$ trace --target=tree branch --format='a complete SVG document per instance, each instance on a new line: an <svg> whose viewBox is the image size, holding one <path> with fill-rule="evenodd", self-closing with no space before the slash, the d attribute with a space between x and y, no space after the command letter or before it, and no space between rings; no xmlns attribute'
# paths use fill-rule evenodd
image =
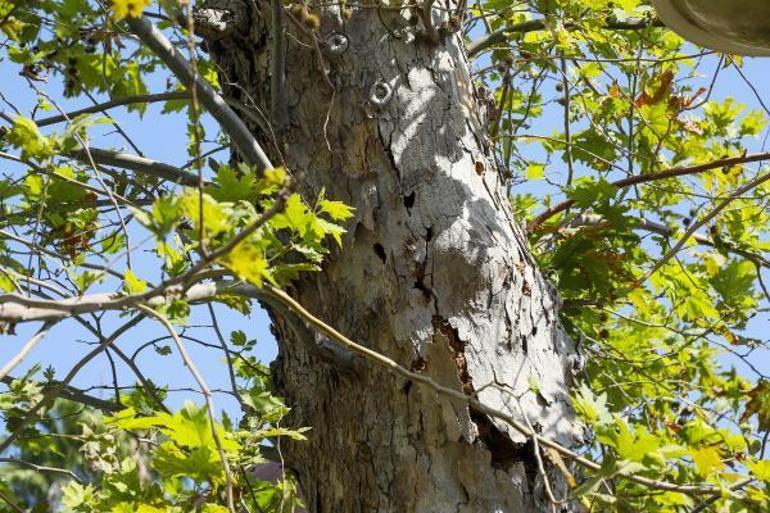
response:
<svg viewBox="0 0 770 513"><path fill-rule="evenodd" d="M493 46L505 42L510 35L517 34L521 34L543 30L547 27L545 18L535 19L511 25L500 29L480 39L470 43L467 47L467 52L469 57L473 57ZM666 26L658 19L650 19L634 20L622 22L618 21L610 21L604 27L609 30L637 30L652 27L662 27ZM566 23L563 27L569 30L574 30L578 28L578 25L574 23Z"/></svg>
<svg viewBox="0 0 770 513"><path fill-rule="evenodd" d="M699 229L705 225L713 219L732 202L747 192L757 187L770 179L770 172L759 176L735 190L734 192L720 203L698 222L692 224L675 246L672 248L652 267L638 283L642 283L651 277L682 249L691 236Z"/></svg>
<svg viewBox="0 0 770 513"><path fill-rule="evenodd" d="M188 353L176 330L165 316L146 306L139 305L139 309L147 315L152 317L159 321L165 328L174 341L181 356L184 364L189 370L199 387L205 399L207 407L207 412L210 424L211 433L219 454L220 459L224 470L226 483L226 491L229 513L236 513L234 505L233 488L233 478L226 452L225 452L217 426L215 416L215 407L210 389Z"/></svg>
<svg viewBox="0 0 770 513"><path fill-rule="evenodd" d="M645 219L640 219L634 228L654 233L666 237L670 237L675 234L675 231L663 224ZM770 261L761 254L752 252L726 244L726 248L728 252L738 255L758 265L770 269ZM572 228L583 226L595 226L607 222L604 218L595 214L582 214L565 225L565 227ZM695 233L691 236L697 243L705 246L716 247L716 243L709 237L701 233Z"/></svg>
<svg viewBox="0 0 770 513"><path fill-rule="evenodd" d="M162 162L128 153L101 149L89 147L87 151L81 148L71 152L71 156L83 162L90 163L89 154L95 163L134 171L180 184L195 187L199 181L197 175Z"/></svg>
<svg viewBox="0 0 770 513"><path fill-rule="evenodd" d="M618 189L664 179L695 174L719 168L770 160L770 152L721 159L704 164L686 167L676 167L662 172L638 175L613 182L610 184ZM531 233L536 230L547 220L571 207L576 202L570 198L546 210L533 219L527 226L527 232Z"/></svg>
<svg viewBox="0 0 770 513"><path fill-rule="evenodd" d="M234 145L240 152L247 163L255 166L261 171L273 167L267 156L241 119L234 112L208 82L196 74L189 63L176 49L165 36L145 16L135 18L127 17L127 22L132 31L164 62L185 87L190 88L194 85L200 97L200 101L208 111L219 123L224 132L230 137Z"/></svg>
<svg viewBox="0 0 770 513"><path fill-rule="evenodd" d="M35 335L28 340L17 354L12 357L0 371L0 380L6 377L28 354L43 338L47 334L53 323L49 321L46 321L41 328L37 331Z"/></svg>
<svg viewBox="0 0 770 513"><path fill-rule="evenodd" d="M120 98L113 99L107 102L94 105L64 114L40 119L35 121L38 127L42 127L63 122L80 115L100 112L104 112L113 108L132 104L143 103L149 103L190 98L189 92L167 92L154 94L128 96Z"/></svg>
<svg viewBox="0 0 770 513"><path fill-rule="evenodd" d="M69 298L62 300L49 300L37 299L15 294L0 294L0 320L18 323L37 321L51 321L64 319L76 315L106 311L124 310L142 304L154 307L164 304L166 300L165 293L171 288L162 286L153 290L149 297L145 294L127 295L121 295L113 293L103 293ZM233 283L220 282L193 285L185 292L184 299L189 302L202 302L213 298L217 295L226 291Z"/></svg>
<svg viewBox="0 0 770 513"><path fill-rule="evenodd" d="M68 400L109 413L120 411L123 407L119 404L92 396L77 388L58 381L52 381L45 384L43 388L44 393L54 388L58 390L61 398ZM10 386L17 378L10 376L5 376L0 381L4 384Z"/></svg>
<svg viewBox="0 0 770 513"><path fill-rule="evenodd" d="M83 482L79 477L70 470L53 467L39 465L14 458L0 458L0 463L7 463L29 468L37 472L50 473L62 475L69 477L79 483Z"/></svg>

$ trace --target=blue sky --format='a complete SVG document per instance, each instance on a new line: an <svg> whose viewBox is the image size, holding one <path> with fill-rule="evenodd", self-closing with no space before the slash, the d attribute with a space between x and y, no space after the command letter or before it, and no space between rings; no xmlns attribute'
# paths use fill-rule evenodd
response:
<svg viewBox="0 0 770 513"><path fill-rule="evenodd" d="M146 156L181 166L187 161L185 119L182 115L160 116L161 104L149 106L143 118L120 109L112 111L124 129L143 151ZM18 375L35 362L54 366L59 377L89 350L85 343L94 341L83 329L71 320L57 325L13 374ZM217 304L218 318L226 337L234 330L239 329L258 341L255 355L267 363L276 355L275 341L270 333L267 315L257 308L248 319ZM150 349L138 361L139 365L152 380L175 387L196 387L175 351L170 356L162 356ZM3 60L0 65L0 91L27 116L35 103L35 94L18 75L18 66ZM219 352L205 349L191 343L187 346L212 389L228 388L228 377ZM721 74L716 87L716 98L734 96L754 110L760 108L758 99L740 76L732 68ZM146 320L120 340L119 344L129 354L142 343L166 334L161 326L150 320ZM73 382L74 386L111 385L111 371L106 359L102 357L87 366ZM23 325L18 327L16 336L0 336L0 364L13 355L36 329L38 325ZM210 324L206 307L198 307L191 318L188 333L215 343L211 329L196 327ZM752 59L746 61L745 73L750 80L761 85L770 74L770 60ZM111 133L109 127L100 127L93 132L91 145L103 148L125 148L126 143ZM72 110L88 105L63 98L55 78L50 85L41 85L63 109ZM547 117L531 130L547 134L562 128L560 116ZM138 275L153 276L156 263L146 256L139 256L135 271ZM189 398L202 402L194 392L186 391L170 394L169 404L176 407ZM764 314L753 323L752 335L764 340L767 330L767 318ZM235 400L219 393L216 398L217 407L237 412ZM154 76L149 87L151 93L165 90L165 76ZM117 364L123 383L133 383L132 375L123 364ZM540 195L545 189L543 183L534 182L521 186ZM0 160L0 173L18 173L20 169ZM758 362L764 371L770 372L770 359L765 356ZM105 321L105 326L115 326L119 318L111 313ZM110 390L96 390L92 394L109 398ZM713 70L717 58L710 58L714 62L703 69ZM761 149L762 141L758 140L752 151ZM0 103L0 109L10 113L7 105ZM770 91L766 91L765 103L770 103ZM211 127L207 132L211 135L216 132Z"/></svg>

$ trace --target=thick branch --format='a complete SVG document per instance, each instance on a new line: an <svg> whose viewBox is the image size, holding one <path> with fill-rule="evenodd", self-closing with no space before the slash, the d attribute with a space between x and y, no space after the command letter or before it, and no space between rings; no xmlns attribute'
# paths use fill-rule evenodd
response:
<svg viewBox="0 0 770 513"><path fill-rule="evenodd" d="M694 166L673 168L662 172L638 175L613 182L611 185L619 189L627 187L670 178L696 174L715 169L763 161L770 160L770 152L728 158ZM574 205L575 200L569 199L557 204L540 214L528 224L527 231L531 233L539 228L544 222Z"/></svg>
<svg viewBox="0 0 770 513"><path fill-rule="evenodd" d="M169 68L185 87L189 89L195 87L201 102L208 111L219 123L224 132L228 135L247 163L255 166L261 170L269 169L273 167L265 153L243 122L227 104L208 82L195 73L188 61L183 57L163 34L145 17L127 19L128 24L131 29Z"/></svg>
<svg viewBox="0 0 770 513"><path fill-rule="evenodd" d="M0 295L0 320L17 323L37 321L51 321L64 319L76 315L106 311L122 310L134 307L139 304L145 304L151 306L159 306L166 302L165 289L150 297L139 295L128 296L111 293L102 293L59 300L42 300L16 294L8 294ZM189 302L198 302L208 300L227 289L228 284L219 284L207 283L194 285L187 290L184 299Z"/></svg>

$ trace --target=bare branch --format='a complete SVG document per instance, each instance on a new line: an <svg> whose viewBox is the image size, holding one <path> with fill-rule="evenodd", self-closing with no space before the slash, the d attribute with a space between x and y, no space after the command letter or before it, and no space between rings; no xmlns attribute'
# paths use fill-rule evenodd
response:
<svg viewBox="0 0 770 513"><path fill-rule="evenodd" d="M104 400L87 394L78 388L63 384L57 381L52 381L43 386L43 394L54 388L58 390L59 397L109 413L121 410L122 406L116 403ZM5 376L0 381L9 386L17 379L11 376Z"/></svg>
<svg viewBox="0 0 770 513"><path fill-rule="evenodd" d="M166 329L174 341L185 365L190 371L205 398L212 436L216 444L223 468L225 473L228 507L231 513L235 513L233 493L233 479L226 452L225 452L217 427L215 417L215 407L210 389L191 358L187 352L185 346L174 328L165 316L146 306L139 305L139 309L147 315L152 317L159 321Z"/></svg>
<svg viewBox="0 0 770 513"><path fill-rule="evenodd" d="M0 320L18 323L36 321L49 321L65 319L72 316L103 311L111 311L122 310L144 304L154 307L161 305L166 302L165 294L171 287L168 282L151 291L151 295L142 294L128 295L123 295L112 293L103 293L69 298L61 300L49 300L37 299L15 294L0 294ZM208 300L225 290L227 284L218 284L208 283L194 285L185 292L184 299L189 302L198 302Z"/></svg>
<svg viewBox="0 0 770 513"><path fill-rule="evenodd" d="M196 186L198 182L197 175L162 162L128 153L88 147L88 151L82 148L74 151L70 154L78 160L89 163L89 153L95 163L131 170L187 186Z"/></svg>
<svg viewBox="0 0 770 513"><path fill-rule="evenodd" d="M173 100L189 99L191 95L187 92L168 92L153 94L128 96L120 98L113 99L109 101L84 108L61 115L52 116L34 121L38 127L43 127L54 124L64 122L79 115L103 112L116 107L141 103L150 103Z"/></svg>
<svg viewBox="0 0 770 513"><path fill-rule="evenodd" d="M47 466L39 465L34 463L21 460L14 458L0 458L0 463L8 463L32 469L37 472L57 474L66 476L80 483L84 482L79 477L70 470Z"/></svg>

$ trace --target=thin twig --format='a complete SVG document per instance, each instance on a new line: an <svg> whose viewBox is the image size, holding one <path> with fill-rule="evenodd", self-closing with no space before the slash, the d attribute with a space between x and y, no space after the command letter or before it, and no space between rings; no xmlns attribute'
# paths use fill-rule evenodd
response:
<svg viewBox="0 0 770 513"><path fill-rule="evenodd" d="M166 329L174 341L186 367L187 367L198 385L205 398L212 436L216 444L225 474L226 482L226 490L228 506L231 513L236 513L235 510L233 492L233 479L227 456L221 441L217 428L215 416L215 407L210 389L191 358L188 353L185 346L174 328L165 316L148 307L142 305L138 305L139 310L159 321Z"/></svg>
<svg viewBox="0 0 770 513"><path fill-rule="evenodd" d="M165 93L127 96L122 98L118 98L102 103L70 112L65 114L53 116L41 119L35 121L38 127L43 127L54 124L64 122L79 115L103 112L117 107L141 103L151 103L164 101L190 99L190 93L186 92L167 92Z"/></svg>
<svg viewBox="0 0 770 513"><path fill-rule="evenodd" d="M39 465L34 463L21 460L14 458L0 458L0 463L8 463L32 469L38 472L58 474L68 476L79 483L83 483L82 479L80 478L70 470L47 466Z"/></svg>
<svg viewBox="0 0 770 513"><path fill-rule="evenodd" d="M46 321L40 329L36 333L36 334L27 341L19 352L10 359L0 371L0 380L6 377L16 366L20 364L29 353L44 337L55 322Z"/></svg>
<svg viewBox="0 0 770 513"><path fill-rule="evenodd" d="M700 228L704 226L712 220L733 201L737 199L745 193L757 187L770 179L770 173L766 173L745 184L737 189L729 196L720 203L698 222L692 224L674 247L669 250L645 275L638 283L643 283L653 275L660 269L683 248L686 243Z"/></svg>

